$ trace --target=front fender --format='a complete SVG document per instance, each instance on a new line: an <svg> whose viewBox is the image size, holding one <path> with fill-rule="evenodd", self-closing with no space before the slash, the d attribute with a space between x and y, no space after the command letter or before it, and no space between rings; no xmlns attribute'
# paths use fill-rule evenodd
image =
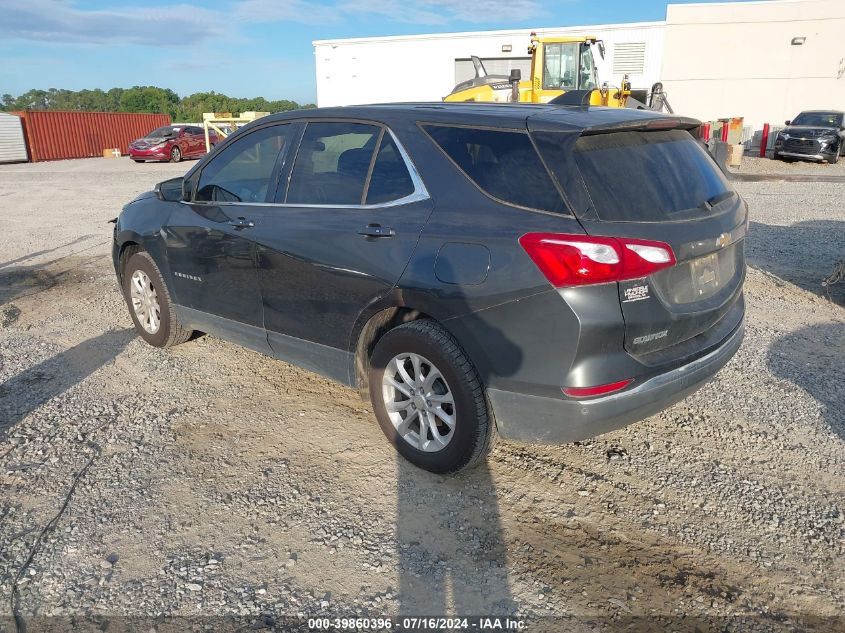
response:
<svg viewBox="0 0 845 633"><path fill-rule="evenodd" d="M175 203L162 201L155 195L142 194L132 202L126 205L117 219L114 230L113 263L120 283L120 255L128 244L137 244L150 254L167 281L171 275L163 235L163 228L168 221Z"/></svg>

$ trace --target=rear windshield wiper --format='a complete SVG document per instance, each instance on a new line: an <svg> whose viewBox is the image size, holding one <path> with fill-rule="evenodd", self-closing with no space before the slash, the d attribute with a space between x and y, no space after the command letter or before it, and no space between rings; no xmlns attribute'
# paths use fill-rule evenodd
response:
<svg viewBox="0 0 845 633"><path fill-rule="evenodd" d="M733 198L735 194L733 191L726 190L709 198L695 208L705 211L710 211L714 207L726 200Z"/></svg>

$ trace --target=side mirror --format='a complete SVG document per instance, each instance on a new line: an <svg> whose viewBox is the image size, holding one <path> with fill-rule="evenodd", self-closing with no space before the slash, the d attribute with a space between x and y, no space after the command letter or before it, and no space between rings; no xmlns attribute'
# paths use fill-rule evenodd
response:
<svg viewBox="0 0 845 633"><path fill-rule="evenodd" d="M186 200L185 193L185 181L184 177L177 177L159 183L155 186L154 190L158 198L165 201L177 201Z"/></svg>
<svg viewBox="0 0 845 633"><path fill-rule="evenodd" d="M791 124L791 120L786 120L785 123L785 125L789 125Z"/></svg>
<svg viewBox="0 0 845 633"><path fill-rule="evenodd" d="M600 55L603 61L605 58L605 46L603 41L602 40L598 40L597 45L598 43L598 48Z"/></svg>

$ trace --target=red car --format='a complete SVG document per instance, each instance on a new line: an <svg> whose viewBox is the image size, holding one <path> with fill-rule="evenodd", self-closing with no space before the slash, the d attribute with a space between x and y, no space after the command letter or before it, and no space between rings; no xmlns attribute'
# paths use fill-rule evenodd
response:
<svg viewBox="0 0 845 633"><path fill-rule="evenodd" d="M176 125L157 128L144 137L136 140L129 144L129 157L136 162L143 162L149 160L178 162L184 158L197 158L206 155L206 148L204 130L197 126L185 126ZM215 132L209 131L209 139L212 147L220 140Z"/></svg>

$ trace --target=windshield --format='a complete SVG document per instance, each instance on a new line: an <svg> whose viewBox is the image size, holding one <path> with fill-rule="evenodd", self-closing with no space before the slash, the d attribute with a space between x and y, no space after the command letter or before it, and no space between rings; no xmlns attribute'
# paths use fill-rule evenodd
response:
<svg viewBox="0 0 845 633"><path fill-rule="evenodd" d="M835 112L802 112L792 121L792 125L827 127L837 128L842 126L843 122L843 114Z"/></svg>
<svg viewBox="0 0 845 633"><path fill-rule="evenodd" d="M565 43L545 44L543 59L543 89L549 90L570 89L576 89L578 66L578 53L579 43Z"/></svg>
<svg viewBox="0 0 845 633"><path fill-rule="evenodd" d="M713 207L734 198L734 191L713 161L689 133L683 130L639 131L608 133L583 136L576 141L574 159L599 220L649 222L693 218L712 211ZM554 133L539 132L534 134L544 157L561 182L571 181L564 172L567 168L555 154L559 142Z"/></svg>
<svg viewBox="0 0 845 633"><path fill-rule="evenodd" d="M581 46L580 69L579 88L582 89L592 90L598 88L598 83L595 63L590 43L584 42Z"/></svg>
<svg viewBox="0 0 845 633"><path fill-rule="evenodd" d="M180 128L174 128L169 126L165 126L156 129L147 134L145 138L151 139L156 138L166 138L171 136L175 136L178 132Z"/></svg>

